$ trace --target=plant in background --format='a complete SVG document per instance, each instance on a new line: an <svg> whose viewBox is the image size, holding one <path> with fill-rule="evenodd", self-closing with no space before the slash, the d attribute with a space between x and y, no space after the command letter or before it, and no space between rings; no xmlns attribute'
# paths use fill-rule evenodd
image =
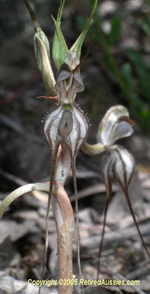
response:
<svg viewBox="0 0 150 294"><path fill-rule="evenodd" d="M8 206L18 197L28 192L35 190L40 190L49 192L46 220L46 230L44 256L41 281L43 279L48 245L48 220L51 201L52 200L53 213L55 218L58 240L59 279L67 279L72 281L69 285L59 284L58 294L71 294L75 283L72 270L72 250L74 223L74 219L73 212L69 198L64 189L64 185L68 175L71 165L72 167L74 188L76 197L76 212L77 234L77 257L78 261L79 277L81 277L80 252L80 245L77 192L76 173L76 157L80 147L86 153L90 155L95 155L104 152L105 157L103 170L107 193L106 207L104 217L104 222L102 238L99 254L99 259L101 253L108 203L111 196L111 190L112 178L115 177L122 187L127 200L134 220L144 246L149 256L150 256L141 234L133 212L128 193L128 186L134 171L134 160L130 153L122 147L118 145L114 145L115 141L121 138L126 137L131 135L133 131L132 126L132 122L129 118L129 114L126 108L120 105L110 108L104 117L98 129L98 144L92 145L85 142L87 137L89 128L88 121L85 115L75 102L76 94L84 90L83 82L80 73L80 67L83 61L80 62L82 44L92 20L93 14L97 4L97 0L94 1L93 9L90 17L84 29L69 51L60 28L61 17L65 0L61 2L56 21L53 17L55 26L55 30L52 53L55 64L58 71L55 81L50 61L50 55L48 39L40 27L34 14L27 0L25 0L26 5L33 21L35 26L35 52L37 59L38 66L41 71L46 88L50 99L57 99L57 104L49 113L46 117L44 123L44 134L51 150L51 160L50 183L44 183L28 184L17 189L5 198L0 207L0 218Z"/></svg>
<svg viewBox="0 0 150 294"><path fill-rule="evenodd" d="M106 64L106 69L110 71L118 84L124 97L126 98L129 105L130 111L134 118L140 122L140 124L145 132L149 132L150 124L150 97L150 87L149 83L150 75L150 69L149 65L143 57L141 52L138 52L138 50L129 48L124 52L125 56L126 62L121 62L120 68L117 63L112 50L116 44L121 34L122 30L122 21L127 18L127 13L128 13L130 17L131 11L127 12L127 11L124 7L118 12L117 10L116 16L112 17L110 31L106 36L102 28L102 20L100 14L97 9L94 15L94 25L89 32L89 36L92 40L94 34L94 40L100 44L104 51L104 55L102 62ZM140 11L133 10L132 14L133 13L139 12L137 20L137 27L141 26L141 28L148 38L150 37L150 21L149 12L145 15L144 11L140 10ZM82 17L78 16L77 20L81 29L84 25L86 20ZM92 5L92 0L87 1ZM150 6L149 1L146 1L148 6Z"/></svg>

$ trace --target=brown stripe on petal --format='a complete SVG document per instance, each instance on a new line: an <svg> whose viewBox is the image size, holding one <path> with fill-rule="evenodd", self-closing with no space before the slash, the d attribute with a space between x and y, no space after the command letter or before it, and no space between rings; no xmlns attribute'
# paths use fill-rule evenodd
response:
<svg viewBox="0 0 150 294"><path fill-rule="evenodd" d="M131 125L135 125L135 122L128 117L126 116L122 116L118 118L118 122L125 121L129 123Z"/></svg>

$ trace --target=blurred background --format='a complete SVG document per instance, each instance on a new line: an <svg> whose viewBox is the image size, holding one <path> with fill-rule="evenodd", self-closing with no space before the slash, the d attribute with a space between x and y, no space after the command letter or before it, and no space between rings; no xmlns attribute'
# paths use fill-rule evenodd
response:
<svg viewBox="0 0 150 294"><path fill-rule="evenodd" d="M136 0L106 0L99 2L90 28L83 46L82 57L85 55L92 40L94 41L89 54L81 68L81 73L85 87L85 91L77 96L77 102L88 116L91 125L88 138L88 142L95 144L98 125L108 108L117 104L121 104L127 107L134 122L134 135L119 142L134 155L137 167L130 189L131 199L148 246L150 242L150 236L148 228L150 213L150 90L150 0ZM47 95L35 58L33 44L34 28L23 0L1 0L0 19L0 144L0 201L11 191L24 183L49 181L50 151L42 132L42 121L44 116L55 103L45 99L37 99L37 96ZM12 276L14 288L18 280L25 281L29 278L39 279L44 240L44 219L46 207L45 195L40 194L40 200L29 194L14 202L0 223L0 257L1 271L5 278L0 287L2 293L12 293ZM98 248L102 229L103 213L106 195L102 177L101 162L103 158L86 156L81 150L77 159L77 176L79 196L83 200L79 200L81 228L81 252L84 276L95 277ZM145 268L143 261L147 258L140 242L121 191L115 182L113 192L113 196L108 213L108 222L106 228L106 244L104 244L103 265L102 277L110 278L113 273L106 267L105 262L114 268L116 272L129 277L142 278L147 286L146 291L150 291L150 279L148 272L129 275L140 267ZM61 26L68 48L72 45L84 27L91 12L93 1L74 0L66 1ZM59 0L35 0L30 2L42 29L48 37L51 47L55 28L50 14L56 18L59 5ZM54 221L51 213L50 224L49 252L47 264L47 276L52 278L57 274L55 245L53 241L56 237ZM127 235L113 245L116 237L109 242L109 234L123 230L127 230ZM66 187L69 196L74 197L71 172ZM6 272L10 284L10 288L5 290L6 280ZM54 63L51 58L52 66L56 75Z"/></svg>

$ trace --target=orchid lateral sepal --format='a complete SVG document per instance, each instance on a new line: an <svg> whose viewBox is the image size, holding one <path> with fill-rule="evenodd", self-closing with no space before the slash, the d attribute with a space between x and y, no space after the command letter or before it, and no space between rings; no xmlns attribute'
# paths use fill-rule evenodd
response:
<svg viewBox="0 0 150 294"><path fill-rule="evenodd" d="M83 43L89 28L92 22L93 15L95 11L97 4L98 0L95 0L94 2L92 11L89 19L84 29L78 38L72 46L69 51L73 51L76 52L79 58L81 57L81 51Z"/></svg>
<svg viewBox="0 0 150 294"><path fill-rule="evenodd" d="M35 51L37 59L39 69L41 70L42 75L45 86L48 94L52 96L56 96L55 85L55 80L52 68L50 63L50 59L47 53L47 51L45 47L42 39L40 38L38 33L36 33L35 36L34 40L35 44Z"/></svg>
<svg viewBox="0 0 150 294"><path fill-rule="evenodd" d="M27 8L32 20L35 27L34 44L35 53L37 61L38 66L42 74L43 79L47 92L52 96L56 96L56 92L54 87L55 85L55 80L53 72L50 61L50 51L49 42L45 34L41 28L32 9L27 0L24 0Z"/></svg>

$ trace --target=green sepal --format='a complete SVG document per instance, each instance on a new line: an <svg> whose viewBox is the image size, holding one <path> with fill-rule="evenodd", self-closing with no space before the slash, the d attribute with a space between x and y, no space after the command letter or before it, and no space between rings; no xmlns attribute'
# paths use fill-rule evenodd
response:
<svg viewBox="0 0 150 294"><path fill-rule="evenodd" d="M81 51L84 40L88 30L91 24L93 16L94 13L97 5L98 0L95 0L94 3L92 11L89 19L86 26L76 41L69 51L73 51L77 53L80 59L81 55Z"/></svg>
<svg viewBox="0 0 150 294"><path fill-rule="evenodd" d="M44 46L45 50L45 52L48 58L50 59L50 53L49 42L45 34L42 30L43 29L41 29L37 31L34 36L34 48L37 61L38 67L42 72L43 65L42 64L42 58L41 47L41 43ZM39 40L41 41L38 41Z"/></svg>
<svg viewBox="0 0 150 294"><path fill-rule="evenodd" d="M47 91L49 95L54 96L56 96L56 92L54 87L56 82L55 81L55 80L50 62L49 44L47 38L42 30L41 30L36 33L35 32L34 44L35 52L39 69L41 70L44 83Z"/></svg>
<svg viewBox="0 0 150 294"><path fill-rule="evenodd" d="M37 63L39 68L42 73L44 83L47 91L51 96L55 96L56 94L55 87L54 89L55 84L55 80L50 62L50 53L49 42L45 34L42 30L40 26L32 9L27 0L25 0L25 3L32 20L35 26L34 46Z"/></svg>
<svg viewBox="0 0 150 294"><path fill-rule="evenodd" d="M68 52L68 48L66 44L65 40L60 28L61 20L62 13L65 1L66 0L62 0L64 1L61 1L59 10L58 12L57 19L56 21L52 15L52 19L53 19L55 26L55 31L53 43L52 50L52 54L56 68L59 69L60 67L63 63L66 56Z"/></svg>

